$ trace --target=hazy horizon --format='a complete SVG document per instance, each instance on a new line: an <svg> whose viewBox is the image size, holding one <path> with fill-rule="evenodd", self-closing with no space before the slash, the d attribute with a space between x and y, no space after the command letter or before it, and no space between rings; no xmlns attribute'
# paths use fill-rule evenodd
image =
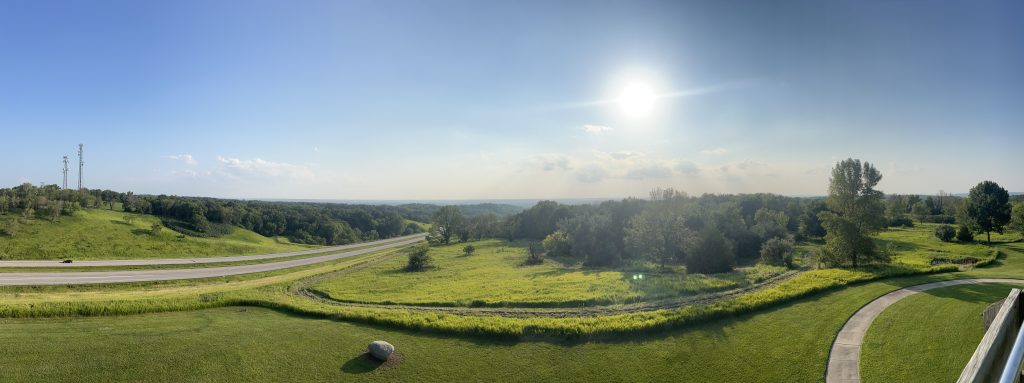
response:
<svg viewBox="0 0 1024 383"><path fill-rule="evenodd" d="M255 199L427 200L620 198L645 195L654 187L672 187L690 193L772 193L786 195L825 195L830 167L849 156L874 163L882 173L881 191L904 194L963 193L982 180L994 180L1010 191L1024 191L1024 177L1015 151L1024 138L1024 52L1021 2L781 2L747 4L741 13L731 4L658 2L649 4L546 2L308 2L303 8L268 2L237 3L188 1L159 4L109 1L54 5L47 2L19 2L0 5L0 46L8 59L0 61L0 183L6 187L25 182L60 184L61 155L71 156L71 185L75 185L77 144L85 143L85 187L145 193Z"/></svg>

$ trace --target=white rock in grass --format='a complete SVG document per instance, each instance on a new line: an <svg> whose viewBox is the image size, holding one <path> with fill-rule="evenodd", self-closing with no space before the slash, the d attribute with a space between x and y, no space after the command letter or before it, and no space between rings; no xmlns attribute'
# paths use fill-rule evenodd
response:
<svg viewBox="0 0 1024 383"><path fill-rule="evenodd" d="M385 341L379 340L373 342L369 344L368 349L369 353L374 357L380 360L387 360L390 355L395 351L395 347L391 344Z"/></svg>

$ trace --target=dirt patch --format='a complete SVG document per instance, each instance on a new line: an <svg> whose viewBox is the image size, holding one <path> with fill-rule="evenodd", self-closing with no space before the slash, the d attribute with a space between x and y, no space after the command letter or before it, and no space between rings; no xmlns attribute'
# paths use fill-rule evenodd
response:
<svg viewBox="0 0 1024 383"><path fill-rule="evenodd" d="M387 360L381 361L368 353L363 353L360 357L367 363L376 366L376 369L387 369L394 368L398 366L402 363L404 359L404 355L399 351L395 351L389 356Z"/></svg>

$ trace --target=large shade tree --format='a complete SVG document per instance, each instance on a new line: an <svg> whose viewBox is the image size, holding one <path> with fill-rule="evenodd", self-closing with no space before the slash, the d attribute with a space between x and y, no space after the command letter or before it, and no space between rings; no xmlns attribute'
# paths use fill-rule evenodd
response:
<svg viewBox="0 0 1024 383"><path fill-rule="evenodd" d="M995 182L989 181L983 181L971 189L968 197L963 207L968 226L976 232L986 234L986 241L991 245L991 231L1002 233L1005 225L1010 222L1012 208L1009 202L1009 193Z"/></svg>
<svg viewBox="0 0 1024 383"><path fill-rule="evenodd" d="M886 254L878 251L871 236L881 230L885 223L883 198L884 194L874 188L882 178L881 174L872 164L855 159L848 159L839 162L833 169L829 189L829 195L826 201L829 211L822 212L819 216L826 231L822 260L833 265L842 265L848 263L855 268L864 263L888 261Z"/></svg>

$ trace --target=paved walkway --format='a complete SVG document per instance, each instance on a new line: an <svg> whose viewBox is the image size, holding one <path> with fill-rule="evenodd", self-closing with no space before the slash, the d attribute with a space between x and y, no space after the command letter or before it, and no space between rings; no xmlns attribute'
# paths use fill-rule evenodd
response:
<svg viewBox="0 0 1024 383"><path fill-rule="evenodd" d="M943 287L967 284L996 283L1008 283L1019 284L1024 283L1023 279L1010 279L987 278L983 279L962 279L930 283L913 286L894 291L880 297L869 303L856 312L843 326L833 343L829 357L826 374L826 383L860 383L860 373L859 366L862 343L868 329L877 316L888 307L906 297L920 292Z"/></svg>

